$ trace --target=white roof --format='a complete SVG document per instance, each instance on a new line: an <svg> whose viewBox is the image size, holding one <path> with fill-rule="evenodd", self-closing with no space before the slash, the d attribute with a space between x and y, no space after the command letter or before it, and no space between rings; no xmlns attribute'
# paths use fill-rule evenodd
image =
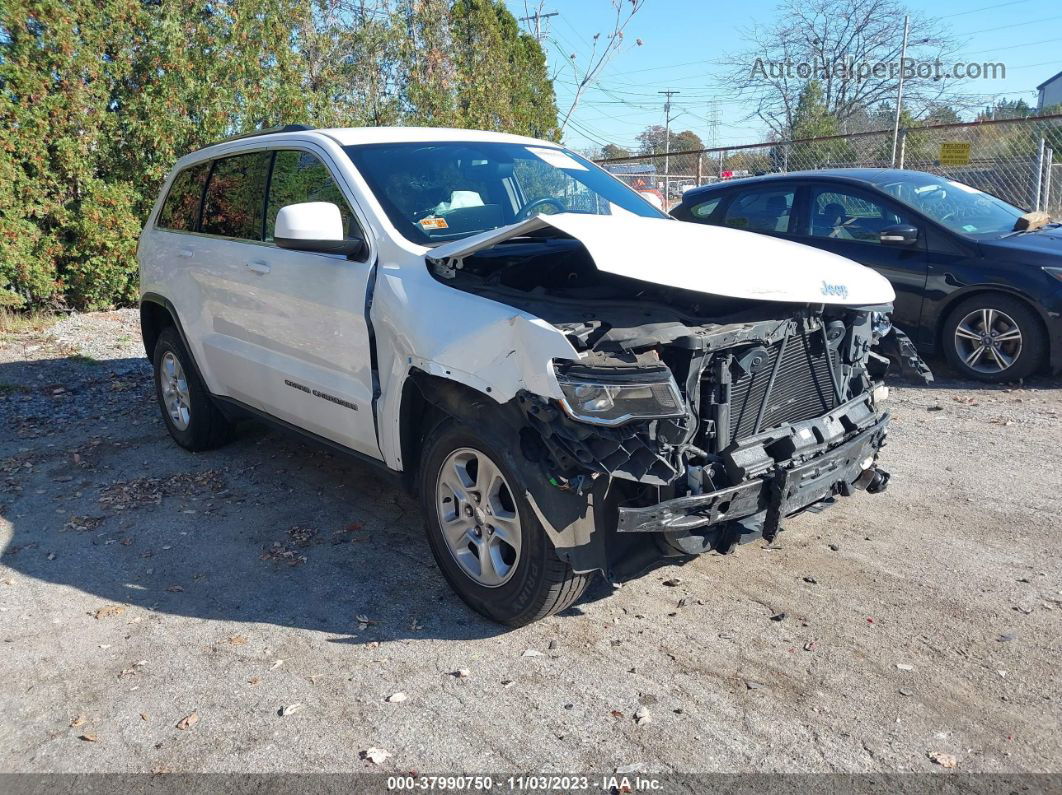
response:
<svg viewBox="0 0 1062 795"><path fill-rule="evenodd" d="M317 129L312 131L330 136L344 146L348 145L378 143L421 142L454 141L467 142L496 142L558 147L556 143L528 137L488 131L453 128L413 127L362 127L358 128L333 128Z"/></svg>

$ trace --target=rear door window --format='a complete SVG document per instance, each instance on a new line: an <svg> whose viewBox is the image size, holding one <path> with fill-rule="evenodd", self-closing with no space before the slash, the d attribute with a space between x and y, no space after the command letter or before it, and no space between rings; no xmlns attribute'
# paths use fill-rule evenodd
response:
<svg viewBox="0 0 1062 795"><path fill-rule="evenodd" d="M276 151L270 184L266 218L265 241L273 241L277 213L282 207L292 204L310 202L330 202L339 208L343 222L345 237L350 238L362 238L359 225L346 199L331 173L324 163L311 153L291 150Z"/></svg>
<svg viewBox="0 0 1062 795"><path fill-rule="evenodd" d="M192 232L196 229L204 186L209 172L210 163L208 162L193 166L182 171L174 178L157 220L157 226L168 230Z"/></svg>
<svg viewBox="0 0 1062 795"><path fill-rule="evenodd" d="M740 191L728 206L723 219L723 225L754 232L784 233L789 231L789 226L795 195L795 189L791 187L758 187Z"/></svg>
<svg viewBox="0 0 1062 795"><path fill-rule="evenodd" d="M256 152L222 159L215 161L206 190L203 206L201 229L203 233L233 238L257 241L262 240L262 226L265 198L265 189L271 155L271 152Z"/></svg>

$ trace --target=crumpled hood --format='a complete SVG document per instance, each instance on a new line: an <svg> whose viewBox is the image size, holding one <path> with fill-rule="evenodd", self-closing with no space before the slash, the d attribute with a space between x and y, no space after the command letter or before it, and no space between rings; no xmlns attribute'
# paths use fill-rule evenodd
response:
<svg viewBox="0 0 1062 795"><path fill-rule="evenodd" d="M425 254L432 260L460 259L509 239L550 227L582 242L600 271L652 283L726 297L783 302L864 306L892 303L896 294L887 279L852 260L809 246L756 233L727 228L671 220L625 215L609 216L565 213L553 215L536 215L530 219L436 247Z"/></svg>

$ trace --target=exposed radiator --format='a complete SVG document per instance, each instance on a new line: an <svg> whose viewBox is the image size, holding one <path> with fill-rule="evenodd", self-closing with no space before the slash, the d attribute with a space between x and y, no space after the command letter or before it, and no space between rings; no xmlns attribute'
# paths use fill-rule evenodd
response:
<svg viewBox="0 0 1062 795"><path fill-rule="evenodd" d="M791 337L786 345L784 357L769 396L760 427L761 432L780 425L814 418L823 415L836 406L836 398L822 337L817 331L810 334ZM768 349L769 362L754 375L746 374L732 382L730 405L730 439L737 440L754 434L757 416L764 399L774 366L782 344L776 343ZM835 371L840 371L836 353L831 350Z"/></svg>

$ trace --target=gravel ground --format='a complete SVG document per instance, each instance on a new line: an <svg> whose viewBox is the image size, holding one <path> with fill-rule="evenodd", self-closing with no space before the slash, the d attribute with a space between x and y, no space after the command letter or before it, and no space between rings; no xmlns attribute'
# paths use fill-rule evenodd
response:
<svg viewBox="0 0 1062 795"><path fill-rule="evenodd" d="M383 475L254 425L223 450L192 456L172 444L158 415L133 311L66 318L46 334L18 339L0 349L0 771L609 771L638 763L650 771L938 771L931 754L954 754L958 771L1062 771L1060 661L1062 382L1039 380L1020 388L990 388L942 379L935 388L893 387L894 427L883 461L894 479L884 496L858 495L821 514L792 519L776 545L748 544L735 553L662 568L615 591L600 583L569 612L518 631L504 631L473 614L450 592L432 562L415 505ZM369 747L389 753L378 766L363 756Z"/></svg>

